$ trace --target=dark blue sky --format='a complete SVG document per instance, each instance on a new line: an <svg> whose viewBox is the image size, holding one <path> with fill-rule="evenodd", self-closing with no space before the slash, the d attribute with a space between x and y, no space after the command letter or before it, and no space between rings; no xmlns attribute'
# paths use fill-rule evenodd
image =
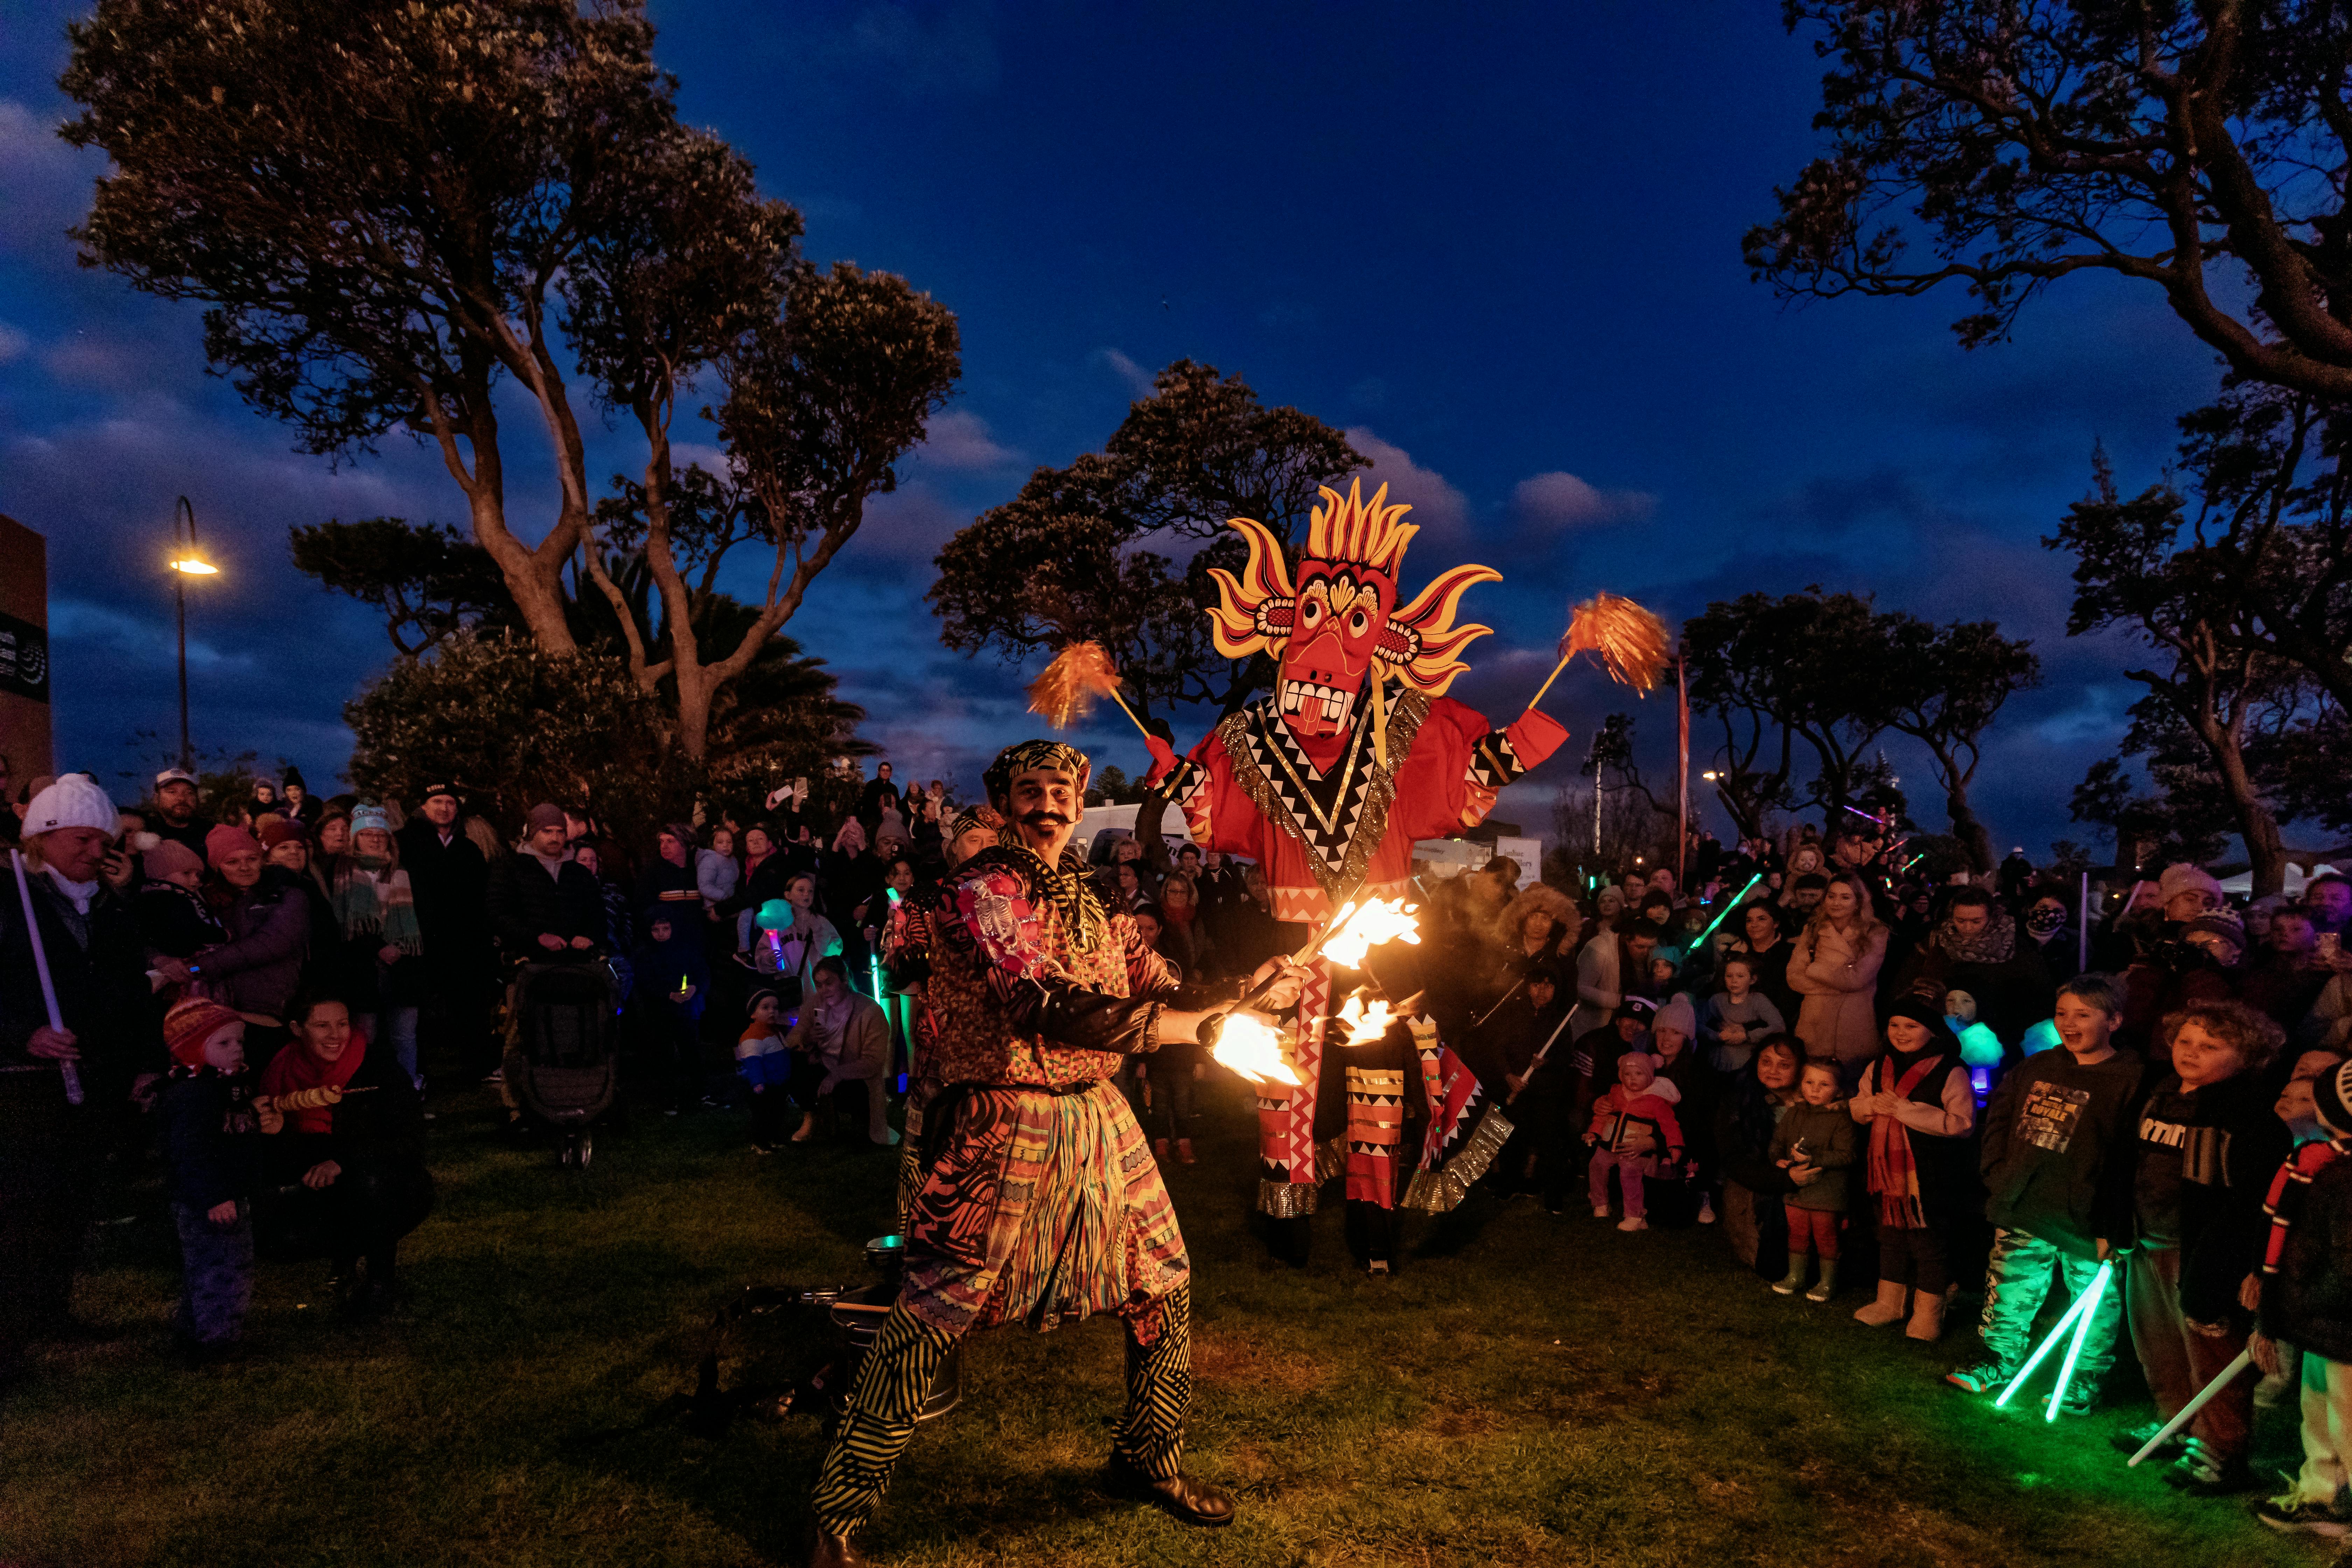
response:
<svg viewBox="0 0 2352 1568"><path fill-rule="evenodd" d="M1977 788L2000 845L2095 836L2064 817L2067 791L2123 730L2126 647L2063 638L2068 563L2039 547L2103 439L2127 488L2153 480L2172 447L2171 417L2211 395L2218 371L2150 291L2074 281L2027 315L2018 342L1966 354L1946 331L1960 297L1785 308L1745 276L1737 239L1811 153L1819 65L1764 5L1451 7L1192 5L656 5L687 117L728 135L808 217L808 253L899 271L958 311L967 374L930 443L789 630L835 668L906 774L952 773L971 791L986 754L1027 728L1013 674L946 654L922 599L938 544L1043 464L1099 446L1157 365L1192 355L1349 430L1427 529L1407 560L1408 588L1460 558L1506 573L1465 608L1496 628L1455 693L1502 714L1540 679L1569 601L1608 587L1676 616L1748 589L1851 588L1931 618L1990 616L2037 644L2049 681L2008 708ZM291 572L285 530L332 515L463 521L461 499L433 457L401 441L341 470L305 456L204 371L196 310L164 307L76 264L61 230L82 214L99 163L54 141L67 5L21 0L0 57L0 509L49 536L60 755L107 775L134 761L133 730L175 728L166 537L173 496L188 493L227 574L204 588L192 649L198 740L289 756L321 784L349 752L339 705L390 656L379 624ZM552 489L524 416L510 419L509 515L525 530ZM1558 760L1510 792L1505 813L1537 826L1574 762ZM1580 675L1559 711L1581 739L1622 693ZM1923 824L1942 826L1924 759L1890 744ZM1115 714L1095 729L1100 760L1138 766L1142 750ZM1671 747L1671 707L1634 705L1658 764ZM601 442L595 478L640 460L617 430Z"/></svg>

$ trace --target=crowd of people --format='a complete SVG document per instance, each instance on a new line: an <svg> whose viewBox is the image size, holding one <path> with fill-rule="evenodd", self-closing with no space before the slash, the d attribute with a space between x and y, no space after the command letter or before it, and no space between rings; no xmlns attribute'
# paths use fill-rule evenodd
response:
<svg viewBox="0 0 2352 1568"><path fill-rule="evenodd" d="M2061 1407L2076 1415L2095 1408L2126 1333L2154 1399L2155 1418L2115 1437L2135 1454L2244 1351L2254 1363L2159 1447L2168 1481L2196 1494L2245 1490L2255 1405L2300 1398L2306 1463L2286 1490L2255 1508L2273 1528L2338 1535L2352 1524L2344 1447L2352 1426L2352 1334L2340 1292L2352 1275L2352 1171L2336 1163L2352 1146L2352 971L2342 951L2352 883L2337 874L2237 909L2206 870L2176 863L2082 919L2080 884L2037 877L2020 853L1990 876L1936 888L1895 875L1885 839L1866 832L1740 847L1686 894L1668 869L1632 875L1578 898L1542 883L1522 889L1509 861L1433 886L1424 921L1432 1005L1517 1130L1485 1180L1493 1190L1639 1232L1662 1220L1719 1226L1731 1255L1782 1296L1827 1302L1850 1264L1876 1274L1855 1321L1936 1342L1956 1300L1981 1290L1975 1347L1942 1377L1958 1390L1997 1398L2027 1366L2040 1314L2100 1288Z"/></svg>
<svg viewBox="0 0 2352 1568"><path fill-rule="evenodd" d="M1858 830L1702 856L1687 889L1664 868L1572 890L1525 879L1508 858L1451 879L1421 865L1421 1002L1515 1127L1483 1185L1636 1233L1654 1224L1712 1225L1771 1291L1826 1303L1850 1264L1876 1275L1856 1321L1936 1342L1954 1301L1982 1285L1977 1346L1946 1381L1992 1396L2021 1374L2042 1309L2120 1274L2091 1315L2063 1407L2091 1410L2126 1331L2158 1415L2118 1439L2136 1449L2243 1351L2258 1364L2167 1442L2170 1479L2199 1493L2244 1489L2255 1402L2299 1385L2309 1462L2260 1513L2279 1528L2339 1533L2352 1520L2337 1434L2352 1426L2352 1318L2337 1307L2352 1205L2352 966L2341 952L2352 884L2334 874L2238 909L2200 868L2173 865L2105 912L2014 856L1992 876L1937 887L1901 877L1882 837ZM900 792L886 763L848 809L820 814L801 787L777 791L758 813L669 823L635 846L560 802L534 805L510 838L449 784L427 781L412 802L313 796L293 771L208 816L190 774L166 769L139 809L122 812L87 774L39 781L16 796L23 851L0 905L0 1356L62 1327L73 1259L109 1161L160 1161L185 1267L179 1331L193 1361L236 1356L257 1258L323 1258L345 1308L362 1316L398 1305L397 1245L431 1210L426 1072L503 1084L514 973L524 966L595 965L613 977L634 1099L661 1114L739 1114L754 1150L835 1138L887 1147L917 1028L883 965L894 906L995 842L1003 824L931 784ZM1178 977L1246 977L1293 945L1256 868L1182 844L1113 833L1093 844L1094 888ZM1117 1079L1161 1165L1192 1163L1208 1050L1184 1044L1131 1058ZM509 1093L509 1127L528 1137L528 1108Z"/></svg>

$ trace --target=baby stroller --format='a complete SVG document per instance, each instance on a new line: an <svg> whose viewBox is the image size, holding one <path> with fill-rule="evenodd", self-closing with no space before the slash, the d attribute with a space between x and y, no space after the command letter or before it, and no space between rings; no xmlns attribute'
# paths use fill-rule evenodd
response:
<svg viewBox="0 0 2352 1568"><path fill-rule="evenodd" d="M605 964L594 963L525 963L516 976L509 1042L503 1059L505 1087L517 1110L562 1136L561 1163L584 1168L593 1155L592 1126L615 1099L617 1075L616 1016L619 999L616 983Z"/></svg>

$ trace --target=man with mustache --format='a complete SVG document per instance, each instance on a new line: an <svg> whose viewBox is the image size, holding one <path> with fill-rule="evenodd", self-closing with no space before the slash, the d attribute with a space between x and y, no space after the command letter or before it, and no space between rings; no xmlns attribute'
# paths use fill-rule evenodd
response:
<svg viewBox="0 0 2352 1568"><path fill-rule="evenodd" d="M892 984L923 983L934 1028L924 1071L939 1086L925 1112L925 1167L907 1220L904 1289L865 1359L815 1483L814 1565L861 1563L851 1538L874 1513L950 1347L970 1329L1024 1320L1043 1330L1100 1312L1120 1317L1127 1339L1128 1405L1113 1438L1108 1473L1114 1490L1158 1504L1186 1523L1223 1526L1234 1517L1233 1499L1181 1473L1183 1424L1190 1399L1189 1261L1171 1204L1143 1136L1113 1079L1126 1057L1199 1037L1213 1008L1261 980L1276 981L1269 1005L1290 1006L1303 974L1285 959L1270 960L1251 981L1181 984L1125 914L1107 913L1070 845L1091 768L1082 752L1043 739L1007 748L984 775L991 804L1013 826L1008 841L979 851L918 900L921 920L895 922Z"/></svg>

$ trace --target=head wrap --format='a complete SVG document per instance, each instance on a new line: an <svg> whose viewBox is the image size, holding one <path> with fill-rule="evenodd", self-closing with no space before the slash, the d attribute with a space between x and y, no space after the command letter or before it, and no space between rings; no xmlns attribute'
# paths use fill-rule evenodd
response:
<svg viewBox="0 0 2352 1568"><path fill-rule="evenodd" d="M164 1041L173 1058L180 1066L194 1068L205 1066L204 1049L208 1038L224 1027L244 1023L238 1013L210 1000L193 999L181 1002L169 1011L163 1024Z"/></svg>
<svg viewBox="0 0 2352 1568"><path fill-rule="evenodd" d="M60 775L34 795L24 812L22 832L26 837L68 828L93 828L113 837L121 828L119 814L108 795L86 773L71 773Z"/></svg>
<svg viewBox="0 0 2352 1568"><path fill-rule="evenodd" d="M967 805L952 818L946 837L950 844L970 831L985 830L1001 842L1008 825L1003 814L991 805L982 802Z"/></svg>
<svg viewBox="0 0 2352 1568"><path fill-rule="evenodd" d="M227 857L247 852L260 854L263 847L255 837L241 827L224 824L214 826L207 834L205 842L205 858L208 863L216 868Z"/></svg>
<svg viewBox="0 0 2352 1568"><path fill-rule="evenodd" d="M1065 742L1045 738L1024 741L1003 750L984 773L983 782L991 803L1003 809L1014 778L1022 773L1051 769L1072 774L1082 795L1090 776L1091 765L1088 756Z"/></svg>

